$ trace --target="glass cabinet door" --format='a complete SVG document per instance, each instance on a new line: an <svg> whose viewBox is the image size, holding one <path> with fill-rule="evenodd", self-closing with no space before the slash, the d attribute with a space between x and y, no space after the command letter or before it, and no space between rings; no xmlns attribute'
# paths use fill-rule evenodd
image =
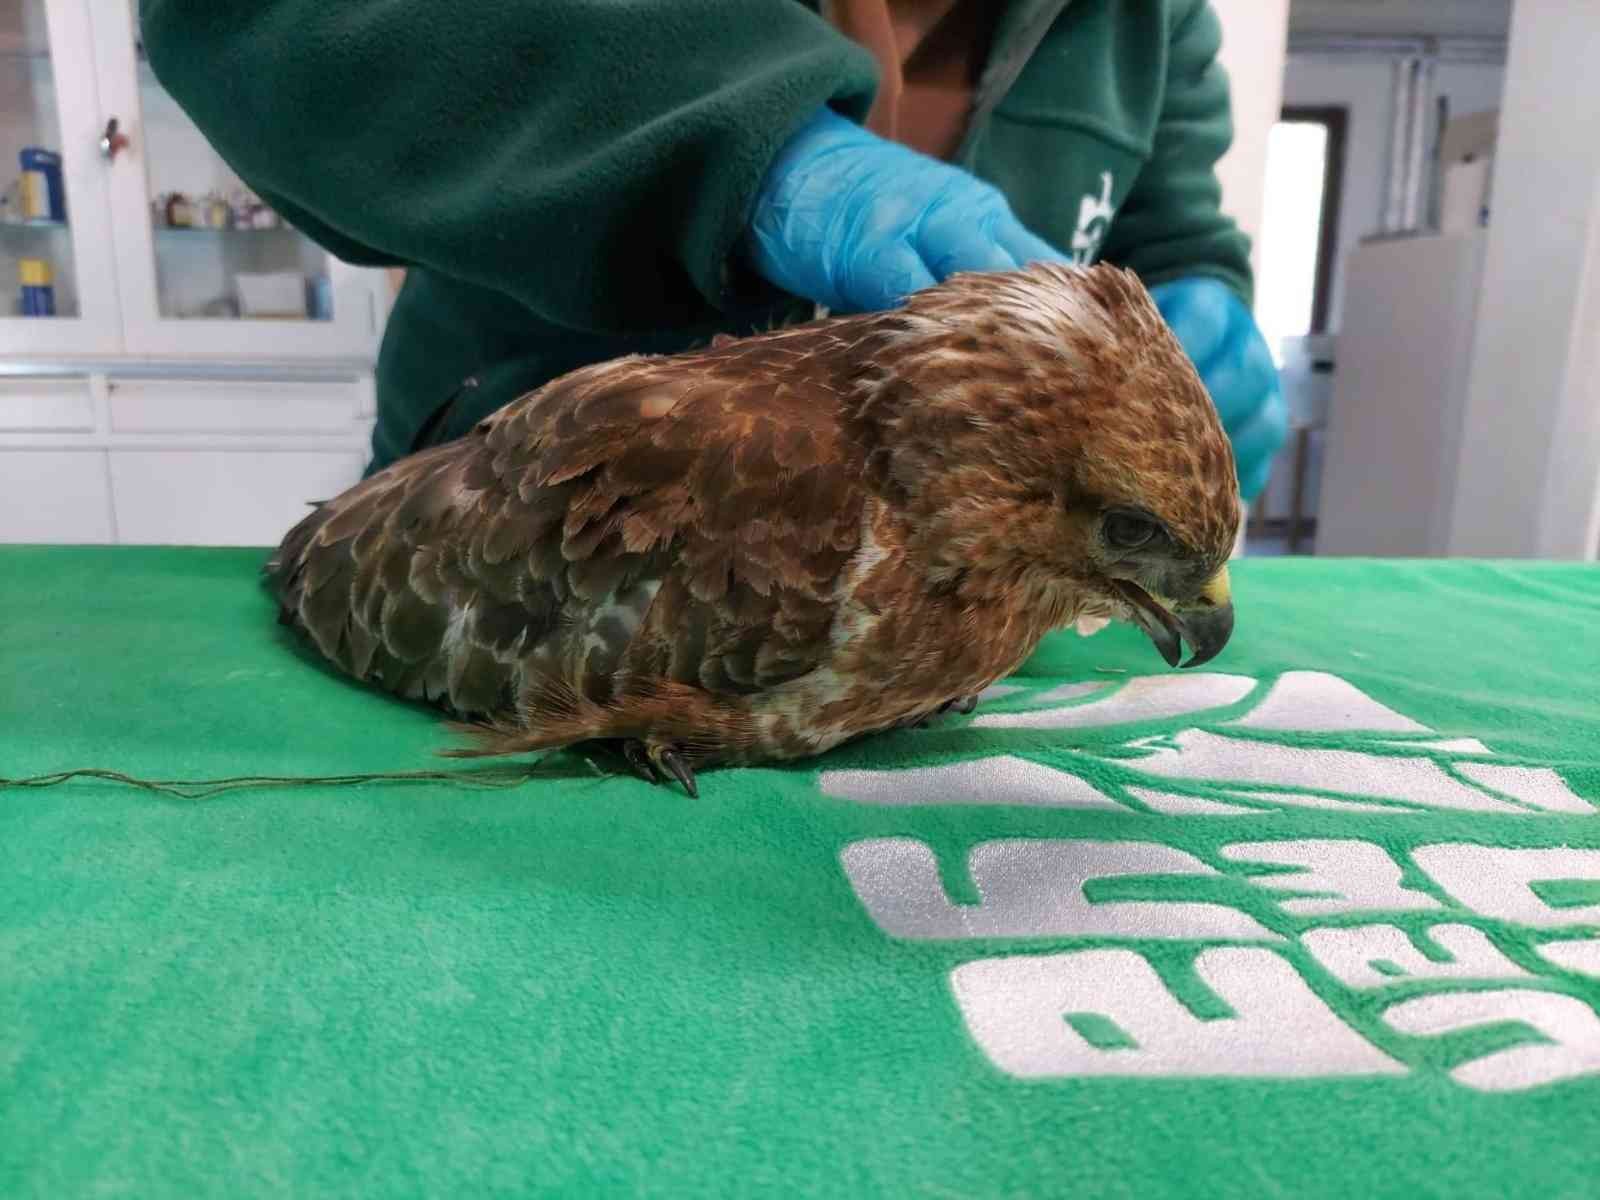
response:
<svg viewBox="0 0 1600 1200"><path fill-rule="evenodd" d="M113 98L101 97L129 140L124 154L111 167L111 185L128 349L140 352L278 357L321 356L365 357L375 343L377 274L345 266L285 222L230 169L158 80L139 42L136 0L96 0L96 34L102 78Z"/></svg>
<svg viewBox="0 0 1600 1200"><path fill-rule="evenodd" d="M106 194L95 155L95 97L87 10L81 0L0 0L0 350L15 354L108 350L117 344L116 300L106 230Z"/></svg>

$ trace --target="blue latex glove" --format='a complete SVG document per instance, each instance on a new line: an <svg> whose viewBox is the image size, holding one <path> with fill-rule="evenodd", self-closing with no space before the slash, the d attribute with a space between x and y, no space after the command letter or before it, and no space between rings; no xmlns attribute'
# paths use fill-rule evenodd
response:
<svg viewBox="0 0 1600 1200"><path fill-rule="evenodd" d="M1227 286L1211 278L1187 278L1160 284L1150 289L1156 305L1196 367L1215 404L1234 450L1242 497L1249 503L1266 487L1273 458L1287 438L1288 411L1270 349L1248 309Z"/></svg>
<svg viewBox="0 0 1600 1200"><path fill-rule="evenodd" d="M1019 224L1002 192L970 174L878 136L824 107L787 142L770 166L756 197L746 248L757 271L776 286L842 314L892 308L910 294L960 271L1015 269L1038 260L1065 261L1065 256Z"/></svg>

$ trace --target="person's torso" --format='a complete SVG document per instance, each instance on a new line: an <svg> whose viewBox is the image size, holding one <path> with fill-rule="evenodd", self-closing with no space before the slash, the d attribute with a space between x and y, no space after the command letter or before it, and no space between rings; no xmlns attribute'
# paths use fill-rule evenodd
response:
<svg viewBox="0 0 1600 1200"><path fill-rule="evenodd" d="M900 140L950 147L946 157L1000 188L1023 224L1081 262L1095 261L1107 231L1151 151L1165 93L1169 48L1177 0L1138 5L1117 0L1013 0L992 21L966 22L939 42L938 21L929 23L922 62L912 61L900 80ZM705 341L717 332L744 333L796 315L793 307L745 313L649 335L582 335L541 320L508 296L424 269L410 270L389 322L378 367L379 416L370 471L415 450L462 435L484 416L524 393L575 367L628 353L673 353ZM950 41L975 30L989 42L982 66L972 78Z"/></svg>

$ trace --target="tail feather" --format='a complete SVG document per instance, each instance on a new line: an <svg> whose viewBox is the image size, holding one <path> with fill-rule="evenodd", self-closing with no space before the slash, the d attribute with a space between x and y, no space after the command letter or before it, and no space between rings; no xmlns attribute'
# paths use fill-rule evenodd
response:
<svg viewBox="0 0 1600 1200"><path fill-rule="evenodd" d="M330 514L329 503L317 501L311 511L286 533L278 546L263 563L262 574L273 587L280 603L285 602L285 594L303 563L305 552L316 532L327 520Z"/></svg>

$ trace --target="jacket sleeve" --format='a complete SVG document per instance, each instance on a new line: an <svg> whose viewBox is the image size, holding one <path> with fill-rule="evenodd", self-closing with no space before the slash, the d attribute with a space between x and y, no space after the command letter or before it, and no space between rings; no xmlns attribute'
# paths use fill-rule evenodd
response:
<svg viewBox="0 0 1600 1200"><path fill-rule="evenodd" d="M870 104L878 76L871 56L794 0L506 0L464 5L425 0L143 0L141 22L147 54L157 77L241 178L330 253L360 265L416 265L511 295L543 319L573 330L621 333L703 321L743 298L735 248L764 170L788 135L825 102L860 120Z"/></svg>
<svg viewBox="0 0 1600 1200"><path fill-rule="evenodd" d="M1221 43L1221 25L1207 0L1191 0L1175 7L1169 44L1164 96L1150 156L1113 221L1100 254L1103 259L1135 271L1149 285L1187 276L1207 276L1219 279L1233 289L1248 307L1252 302L1253 283L1247 238L1221 209L1221 190L1214 166L1232 142L1232 126L1228 79L1216 57Z"/></svg>

